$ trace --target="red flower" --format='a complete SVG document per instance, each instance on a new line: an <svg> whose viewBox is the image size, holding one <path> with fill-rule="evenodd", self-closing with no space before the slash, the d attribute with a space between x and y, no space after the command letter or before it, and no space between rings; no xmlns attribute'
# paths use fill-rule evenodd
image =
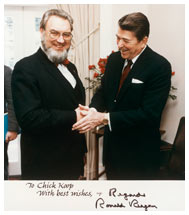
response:
<svg viewBox="0 0 189 215"><path fill-rule="evenodd" d="M104 74L105 70L105 68L100 68L101 73Z"/></svg>
<svg viewBox="0 0 189 215"><path fill-rule="evenodd" d="M98 62L98 66L93 65L89 65L88 68L89 70L93 70L94 74L93 73L93 78L97 78L97 77L99 78L94 80L98 82L99 81L100 81L103 75L101 75L105 73L105 69L107 62L107 60L109 56L105 57L107 58L100 58ZM112 53L114 52L113 50Z"/></svg>
<svg viewBox="0 0 189 215"><path fill-rule="evenodd" d="M70 62L67 58L63 61L63 65L65 65L65 66L69 64Z"/></svg>
<svg viewBox="0 0 189 215"><path fill-rule="evenodd" d="M89 70L95 69L96 68L95 65L90 65L88 66Z"/></svg>
<svg viewBox="0 0 189 215"><path fill-rule="evenodd" d="M100 75L96 72L95 72L93 77L95 78L99 76Z"/></svg>
<svg viewBox="0 0 189 215"><path fill-rule="evenodd" d="M100 58L98 62L99 67L101 68L105 68L107 61L107 59L105 58Z"/></svg>
<svg viewBox="0 0 189 215"><path fill-rule="evenodd" d="M172 75L172 76L176 74L175 73L173 70Z"/></svg>

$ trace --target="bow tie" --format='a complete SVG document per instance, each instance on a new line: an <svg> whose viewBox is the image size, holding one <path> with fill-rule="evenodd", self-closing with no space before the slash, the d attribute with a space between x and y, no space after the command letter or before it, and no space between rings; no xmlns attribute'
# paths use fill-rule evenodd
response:
<svg viewBox="0 0 189 215"><path fill-rule="evenodd" d="M62 64L65 66L66 66L70 63L68 59L66 58L63 62Z"/></svg>
<svg viewBox="0 0 189 215"><path fill-rule="evenodd" d="M67 58L62 62L62 66L63 64L66 68L67 66L70 62ZM59 64L56 64L57 68Z"/></svg>

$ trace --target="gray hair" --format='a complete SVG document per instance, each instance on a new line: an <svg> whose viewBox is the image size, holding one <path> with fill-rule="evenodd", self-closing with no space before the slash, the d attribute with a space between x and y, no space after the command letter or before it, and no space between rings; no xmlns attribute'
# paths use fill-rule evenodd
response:
<svg viewBox="0 0 189 215"><path fill-rule="evenodd" d="M63 10L55 9L51 9L47 11L43 14L43 15L42 19L40 23L40 28L45 29L46 24L50 17L53 16L57 16L62 18L68 20L68 23L69 21L71 28L71 32L73 29L73 19L68 13Z"/></svg>

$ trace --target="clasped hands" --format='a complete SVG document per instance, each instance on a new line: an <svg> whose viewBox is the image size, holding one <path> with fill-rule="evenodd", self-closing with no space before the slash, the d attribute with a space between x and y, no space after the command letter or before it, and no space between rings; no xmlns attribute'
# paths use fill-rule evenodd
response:
<svg viewBox="0 0 189 215"><path fill-rule="evenodd" d="M72 126L72 130L78 130L80 134L81 133L85 133L90 130L94 128L99 125L103 124L103 121L105 113L98 112L95 108L89 108L88 106L84 106L79 104L78 108L75 109L77 117L77 122Z"/></svg>

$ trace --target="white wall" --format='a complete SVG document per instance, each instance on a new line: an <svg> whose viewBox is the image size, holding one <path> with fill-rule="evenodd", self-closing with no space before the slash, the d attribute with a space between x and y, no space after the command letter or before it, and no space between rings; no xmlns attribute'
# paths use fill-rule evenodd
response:
<svg viewBox="0 0 189 215"><path fill-rule="evenodd" d="M50 5L46 4L48 5L36 5L30 6L32 5L26 6L28 5L23 6L11 5L5 5L4 10L4 15L5 17L9 16L13 18L13 35L12 37L14 41L14 46L11 51L14 55L14 64L19 60L26 56L30 55L37 51L39 47L40 43L40 36L39 32L36 31L35 26L35 19L37 18L41 18L42 14L47 10L51 8L56 8L56 6L54 5ZM4 46L5 54L5 60L4 60L6 65L9 65L10 51L7 41L6 34L6 30L5 32L5 42ZM13 67L12 65L9 66Z"/></svg>
<svg viewBox="0 0 189 215"><path fill-rule="evenodd" d="M166 134L162 137L169 142L173 142L180 118L185 115L185 14L184 5L150 5L149 8L149 12L151 23L151 32L150 41L149 45L155 50L160 53L167 58L170 62L172 66L172 70L175 71L175 76L172 77L172 85L179 89L174 93L177 95L177 100L173 101L169 99L163 113L161 127L166 130Z"/></svg>
<svg viewBox="0 0 189 215"><path fill-rule="evenodd" d="M185 10L184 5L160 5L146 5L144 4L140 5L136 4L132 5L123 4L125 5L101 5L101 34L100 51L101 57L105 57L110 54L112 50L117 50L116 41L115 35L117 31L117 23L120 18L124 15L134 12L141 12L145 14L148 18L150 22L150 31L149 46L160 54L164 56L169 60L172 65L172 69L177 73L172 78L172 84L179 89L176 91L177 98L176 102L169 99L163 113L161 127L163 129L167 131L161 138L171 143L175 140L174 139L178 125L180 117L185 115L185 47L185 20L184 22L185 13L184 15Z"/></svg>
<svg viewBox="0 0 189 215"><path fill-rule="evenodd" d="M23 56L22 52L23 48L22 41L23 43L23 11L22 13L23 9L22 7L5 7L4 13L5 17L5 21L7 17L11 19L12 21L12 28L8 28L6 24L4 28L4 34L5 36L4 41L5 39L4 46L4 63L12 68L13 68L14 64Z"/></svg>

